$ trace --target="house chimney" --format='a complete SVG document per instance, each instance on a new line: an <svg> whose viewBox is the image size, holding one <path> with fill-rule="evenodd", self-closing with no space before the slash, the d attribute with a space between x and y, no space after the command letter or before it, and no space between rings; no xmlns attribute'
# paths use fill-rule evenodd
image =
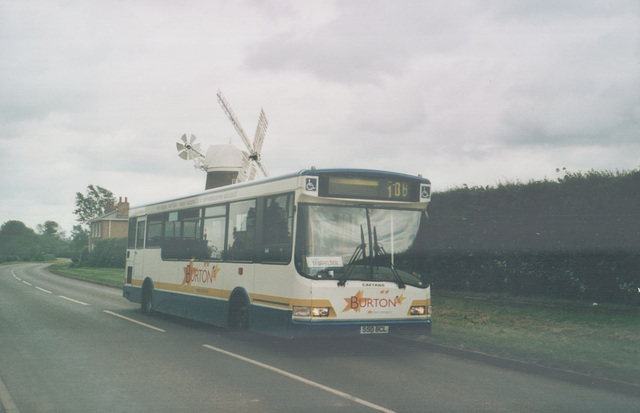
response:
<svg viewBox="0 0 640 413"><path fill-rule="evenodd" d="M117 206L117 216L122 217L128 217L129 215L129 205L127 197L125 197L125 201L123 203L122 198L123 197L119 197L119 202Z"/></svg>

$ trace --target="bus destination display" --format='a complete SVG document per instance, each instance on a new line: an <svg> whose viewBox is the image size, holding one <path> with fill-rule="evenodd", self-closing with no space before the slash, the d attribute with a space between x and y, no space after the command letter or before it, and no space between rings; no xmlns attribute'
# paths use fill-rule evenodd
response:
<svg viewBox="0 0 640 413"><path fill-rule="evenodd" d="M418 183L407 179L381 177L383 178L369 177L347 176L325 176L320 178L320 196L344 198L371 199L385 200L404 201L414 202L419 200L419 194Z"/></svg>

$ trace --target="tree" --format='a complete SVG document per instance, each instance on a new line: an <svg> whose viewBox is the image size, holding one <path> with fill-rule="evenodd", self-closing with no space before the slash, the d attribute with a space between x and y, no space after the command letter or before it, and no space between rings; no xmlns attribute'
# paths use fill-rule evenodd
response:
<svg viewBox="0 0 640 413"><path fill-rule="evenodd" d="M90 220L104 214L108 208L115 204L115 198L112 192L99 186L89 185L84 195L78 191L76 194L76 208L73 213L77 216L77 221L85 225Z"/></svg>
<svg viewBox="0 0 640 413"><path fill-rule="evenodd" d="M43 224L38 224L36 228L39 234L49 237L59 239L64 238L64 232L60 230L58 222L52 221L47 221Z"/></svg>
<svg viewBox="0 0 640 413"><path fill-rule="evenodd" d="M49 254L58 255L59 253L68 249L68 243L65 237L64 231L60 230L58 222L53 221L47 221L43 224L38 224L36 228L39 235L42 248L44 253Z"/></svg>
<svg viewBox="0 0 640 413"><path fill-rule="evenodd" d="M7 260L26 260L39 259L42 254L42 249L38 238L34 231L30 228L26 227L24 223L20 221L11 220L4 223L0 228L0 256Z"/></svg>
<svg viewBox="0 0 640 413"><path fill-rule="evenodd" d="M71 252L71 257L74 263L78 263L82 261L88 253L88 245L90 233L89 231L82 227L82 225L74 225L71 234L70 244Z"/></svg>
<svg viewBox="0 0 640 413"><path fill-rule="evenodd" d="M90 232L79 225L74 225L71 234L71 246L74 251L79 251L88 246Z"/></svg>

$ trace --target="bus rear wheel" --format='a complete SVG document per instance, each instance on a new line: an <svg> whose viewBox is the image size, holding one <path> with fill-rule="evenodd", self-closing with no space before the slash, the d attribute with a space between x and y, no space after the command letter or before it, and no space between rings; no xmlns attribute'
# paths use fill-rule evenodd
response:
<svg viewBox="0 0 640 413"><path fill-rule="evenodd" d="M236 321L236 328L240 330L247 330L249 326L249 310L247 304L242 304L244 305L241 305L237 312Z"/></svg>
<svg viewBox="0 0 640 413"><path fill-rule="evenodd" d="M232 302L230 306L229 319L229 325L232 329L241 330L247 330L249 326L249 309L248 304L245 300L241 299L237 299Z"/></svg>

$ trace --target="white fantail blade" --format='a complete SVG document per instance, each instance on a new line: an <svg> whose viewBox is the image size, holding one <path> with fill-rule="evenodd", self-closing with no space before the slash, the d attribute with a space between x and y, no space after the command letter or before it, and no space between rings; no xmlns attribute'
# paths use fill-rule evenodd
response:
<svg viewBox="0 0 640 413"><path fill-rule="evenodd" d="M178 151L181 151L185 149L185 146L179 142L176 142L176 146Z"/></svg>
<svg viewBox="0 0 640 413"><path fill-rule="evenodd" d="M186 134L183 134L181 138L181 140L185 143L187 143L187 138Z"/></svg>
<svg viewBox="0 0 640 413"><path fill-rule="evenodd" d="M179 157L185 160L188 160L188 153L187 151L183 151L178 153Z"/></svg>
<svg viewBox="0 0 640 413"><path fill-rule="evenodd" d="M190 135L189 143L192 144L194 144L192 143L196 140L196 136L193 134Z"/></svg>
<svg viewBox="0 0 640 413"><path fill-rule="evenodd" d="M223 109L233 125L237 132L240 136L250 153L254 153L253 147L249 141L242 127L237 119L228 102L225 98L220 89L217 94L218 99L219 103Z"/></svg>

